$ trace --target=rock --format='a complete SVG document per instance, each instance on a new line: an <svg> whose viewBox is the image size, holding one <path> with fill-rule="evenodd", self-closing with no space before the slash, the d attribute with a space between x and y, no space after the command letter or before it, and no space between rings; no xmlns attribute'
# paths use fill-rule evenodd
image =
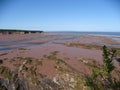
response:
<svg viewBox="0 0 120 90"><path fill-rule="evenodd" d="M40 90L60 90L59 87L60 86L51 80L53 79L44 79L40 81L39 84Z"/></svg>
<svg viewBox="0 0 120 90"><path fill-rule="evenodd" d="M27 79L23 77L19 77L17 76L16 78L12 79L4 78L0 78L0 90L2 89L3 90L74 90L76 83L77 83L72 75L67 74L63 74L61 75L56 75L55 77L51 78L45 78L39 81L38 84L34 85L36 84L33 84L27 80Z"/></svg>
<svg viewBox="0 0 120 90"><path fill-rule="evenodd" d="M74 77L68 74L65 74L61 75L57 75L57 76L53 78L53 82L57 84L58 86L59 84L59 87L65 90L74 90L75 86L77 82L75 81Z"/></svg>
<svg viewBox="0 0 120 90"><path fill-rule="evenodd" d="M40 88L40 90L74 90L75 86L77 82L75 81L74 77L68 74L65 74L61 75L57 75L51 79L45 79L41 80L39 84Z"/></svg>
<svg viewBox="0 0 120 90"><path fill-rule="evenodd" d="M15 81L7 79L1 78L0 79L0 89L7 90L32 90L28 88L30 87L29 86L27 82L24 78L19 78Z"/></svg>

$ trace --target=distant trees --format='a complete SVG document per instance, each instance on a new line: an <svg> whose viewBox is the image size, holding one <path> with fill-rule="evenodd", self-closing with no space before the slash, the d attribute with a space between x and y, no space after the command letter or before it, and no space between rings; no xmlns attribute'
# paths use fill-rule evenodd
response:
<svg viewBox="0 0 120 90"><path fill-rule="evenodd" d="M0 33L5 34L13 34L17 33L20 34L21 32L25 34L32 33L42 33L43 31L30 30L21 30L9 29L0 29Z"/></svg>

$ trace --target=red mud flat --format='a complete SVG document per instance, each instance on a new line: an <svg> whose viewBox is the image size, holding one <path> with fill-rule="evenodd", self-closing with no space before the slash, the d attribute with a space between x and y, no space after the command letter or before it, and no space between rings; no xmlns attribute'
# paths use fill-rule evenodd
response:
<svg viewBox="0 0 120 90"><path fill-rule="evenodd" d="M103 43L113 45L120 45L120 41L119 43L118 41L111 39L116 37L110 36L112 37L108 36L110 37L104 36L100 36L86 35L80 35L80 38L78 38L74 40L70 41L73 42L78 42L88 44L98 44Z"/></svg>
<svg viewBox="0 0 120 90"><path fill-rule="evenodd" d="M94 50L89 49L81 48L83 47L78 48L74 47L68 47L64 45L59 44L47 43L46 44L35 46L31 48L27 49L14 49L12 50L0 51L0 54L4 54L3 55L0 56L1 61L2 59L11 59L15 57L30 57L35 58L41 60L43 60L43 66L42 66L36 69L39 71L44 75L47 75L48 77L52 77L58 73L54 67L55 66L55 62L49 60L44 58L45 55L50 55L52 52L57 51L58 53L57 57L63 60L67 63L68 67L75 71L77 73L90 73L90 72L89 68L85 66L85 64L80 62L80 59L93 60L97 61L98 63L102 64L102 50L98 50L92 49ZM79 38L76 40L68 40L67 43L72 42L77 42L77 41L86 43L91 42L103 42L108 43L108 40L111 44L116 43L118 42L113 41L112 43L112 39L110 42L108 39L104 39L107 37L88 36L84 36L80 38ZM1 41L8 40L18 40L22 38L22 39L30 36L30 35L20 35L20 37L16 36L10 36L8 35L6 39L1 39L0 37ZM39 39L28 41L31 42L38 42L51 39L49 38L41 38L43 39ZM13 68L10 64L5 61L4 64L4 65L8 66L9 64L9 68ZM54 39L57 37L52 37L50 38ZM66 44L66 41L62 41L60 42L65 42ZM32 36L35 36L35 34L31 35ZM67 60L64 59L68 58L67 59ZM5 54L3 53L7 53Z"/></svg>
<svg viewBox="0 0 120 90"><path fill-rule="evenodd" d="M57 51L59 52L58 57L64 60L66 58L67 58L69 59L64 61L73 68L79 73L80 72L86 73L90 73L90 72L89 68L85 67L85 65L79 61L82 58L88 60L86 59L91 60L95 60L100 63L102 63L102 51L100 50L92 50L80 48L67 47L62 45L54 44L49 44L51 43L44 45L35 47L30 49L31 50L24 50L22 51L24 52L20 52L23 50L19 50L18 49L16 50L6 51L3 53L7 52L9 54L5 55L4 55L0 57L2 59L7 58L11 59L9 58L20 57L30 57L40 59L42 59L44 55L50 55L52 52ZM58 73L55 69L54 67L55 65L53 61L45 60L43 60L43 66L40 68L39 69L41 73L48 76L49 77L51 77L57 74ZM6 65L8 65L7 63Z"/></svg>

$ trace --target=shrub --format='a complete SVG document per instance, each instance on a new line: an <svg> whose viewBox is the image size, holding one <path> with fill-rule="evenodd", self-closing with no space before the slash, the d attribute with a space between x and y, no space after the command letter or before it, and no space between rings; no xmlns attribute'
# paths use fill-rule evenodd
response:
<svg viewBox="0 0 120 90"><path fill-rule="evenodd" d="M3 60L0 60L0 64L3 64Z"/></svg>
<svg viewBox="0 0 120 90"><path fill-rule="evenodd" d="M110 50L106 48L108 47L104 46L103 47L103 61L105 65L104 64L104 68L105 72L109 73L113 70L114 70L115 67L114 66L112 62L114 57L115 57L116 53L116 50L112 49Z"/></svg>
<svg viewBox="0 0 120 90"><path fill-rule="evenodd" d="M120 90L120 81L112 77L111 73L115 68L115 67L112 62L114 59L115 56L116 58L116 50L112 49L109 49L105 46L103 46L103 60L104 64L103 69L101 66L101 68L97 70L93 70L91 75L90 76L86 76L85 79L86 84L89 88L90 87L91 90L100 90L98 89L106 90L110 89L111 90Z"/></svg>

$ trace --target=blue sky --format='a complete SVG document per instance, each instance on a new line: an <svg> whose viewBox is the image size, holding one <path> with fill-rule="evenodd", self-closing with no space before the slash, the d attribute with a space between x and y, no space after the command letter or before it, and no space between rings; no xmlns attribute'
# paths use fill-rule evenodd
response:
<svg viewBox="0 0 120 90"><path fill-rule="evenodd" d="M0 0L0 28L17 29L30 29L48 31L117 31L115 32L119 31L120 33L120 1L118 0Z"/></svg>

